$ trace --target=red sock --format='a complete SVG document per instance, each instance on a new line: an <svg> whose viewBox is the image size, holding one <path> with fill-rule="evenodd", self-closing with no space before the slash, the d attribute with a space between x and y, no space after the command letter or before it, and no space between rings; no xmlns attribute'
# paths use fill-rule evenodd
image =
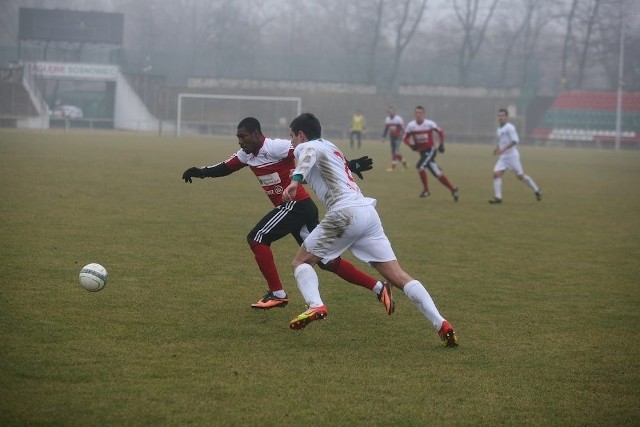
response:
<svg viewBox="0 0 640 427"><path fill-rule="evenodd" d="M444 174L438 178L441 183L447 187L450 191L454 191L455 188Z"/></svg>
<svg viewBox="0 0 640 427"><path fill-rule="evenodd" d="M368 289L373 290L378 281L355 267L351 262L338 258L331 261L328 265L329 270L345 280L353 284L364 287Z"/></svg>
<svg viewBox="0 0 640 427"><path fill-rule="evenodd" d="M419 171L419 175L422 183L423 185L423 190L428 192L429 191L428 186L428 180L426 171L424 169L420 169Z"/></svg>
<svg viewBox="0 0 640 427"><path fill-rule="evenodd" d="M261 271L267 282L270 291L273 292L283 290L283 288L274 260L272 252L269 245L255 242L251 242L250 245L251 249L254 253L256 261Z"/></svg>

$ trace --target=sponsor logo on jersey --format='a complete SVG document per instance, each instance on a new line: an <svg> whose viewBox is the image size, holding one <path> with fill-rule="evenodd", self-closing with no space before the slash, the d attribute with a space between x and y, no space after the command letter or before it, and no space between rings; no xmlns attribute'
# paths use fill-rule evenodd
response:
<svg viewBox="0 0 640 427"><path fill-rule="evenodd" d="M275 172L270 174L266 175L257 176L258 179L260 183L263 187L271 186L282 183L280 177L278 173Z"/></svg>

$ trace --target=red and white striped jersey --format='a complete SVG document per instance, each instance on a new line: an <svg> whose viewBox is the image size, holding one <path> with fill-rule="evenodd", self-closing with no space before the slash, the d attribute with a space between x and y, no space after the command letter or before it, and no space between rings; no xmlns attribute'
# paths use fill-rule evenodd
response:
<svg viewBox="0 0 640 427"><path fill-rule="evenodd" d="M420 152L425 151L434 147L434 132L438 134L440 144L444 143L444 134L441 128L432 120L425 119L422 123L418 124L415 120L411 121L407 126L403 140L405 144L411 147L416 151Z"/></svg>
<svg viewBox="0 0 640 427"><path fill-rule="evenodd" d="M383 138L387 136L388 133L390 137L398 138L402 136L404 128L404 122L401 116L396 114L392 117L388 116L385 117L385 127L383 135Z"/></svg>
<svg viewBox="0 0 640 427"><path fill-rule="evenodd" d="M266 194L275 206L282 204L282 196L283 190L291 183L291 173L296 167L295 163L294 150L290 140L265 138L262 145L257 154L247 154L241 149L223 163L233 172L235 172L249 165ZM304 186L298 186L295 201L303 200L310 197Z"/></svg>

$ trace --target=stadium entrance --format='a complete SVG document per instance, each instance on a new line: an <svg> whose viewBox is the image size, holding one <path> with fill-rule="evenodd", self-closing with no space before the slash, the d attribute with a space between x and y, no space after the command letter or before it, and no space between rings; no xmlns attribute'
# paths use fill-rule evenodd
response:
<svg viewBox="0 0 640 427"><path fill-rule="evenodd" d="M51 128L101 128L110 129L114 128L114 120L116 85L119 72L117 67L110 65L71 63L34 62L25 64L26 71L32 76L35 85L49 108L49 122Z"/></svg>
<svg viewBox="0 0 640 427"><path fill-rule="evenodd" d="M6 94L0 103L0 118L6 117L10 126L12 121L17 127L114 128L118 129L149 130L158 129L158 121L149 111L132 86L115 63L120 55L123 41L124 15L120 13L91 12L57 9L19 8L19 39L17 64L0 73L0 94Z"/></svg>

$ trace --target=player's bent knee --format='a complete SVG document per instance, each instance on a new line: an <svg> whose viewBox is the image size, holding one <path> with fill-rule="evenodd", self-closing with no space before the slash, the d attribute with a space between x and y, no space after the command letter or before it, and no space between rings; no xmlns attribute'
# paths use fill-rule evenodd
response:
<svg viewBox="0 0 640 427"><path fill-rule="evenodd" d="M323 270L331 272L334 272L337 268L340 262L340 258L336 258L326 263L321 262L323 261L318 262L318 266Z"/></svg>

